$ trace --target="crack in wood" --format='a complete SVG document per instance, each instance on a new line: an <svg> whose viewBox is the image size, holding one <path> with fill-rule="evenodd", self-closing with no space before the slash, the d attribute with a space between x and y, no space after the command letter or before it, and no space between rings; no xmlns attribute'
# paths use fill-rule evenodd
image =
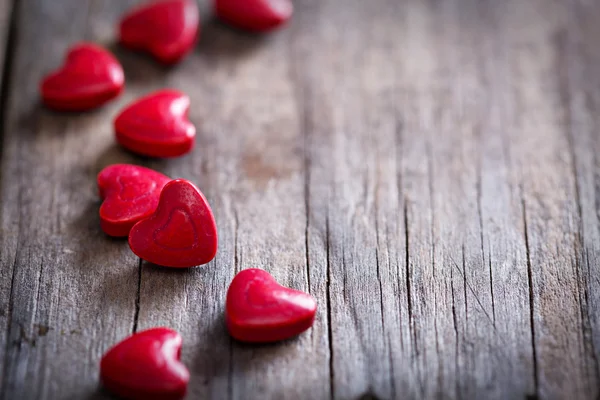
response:
<svg viewBox="0 0 600 400"><path fill-rule="evenodd" d="M138 260L138 269L137 290L135 300L134 315L133 322L132 333L136 334L138 327L139 315L140 311L141 299L141 295L142 273L142 267L143 261L140 257Z"/></svg>
<svg viewBox="0 0 600 400"><path fill-rule="evenodd" d="M455 364L454 366L456 371L457 377L460 373L459 364L459 338L457 318L456 311L456 305L454 291L454 280L453 269L450 269L451 294L452 308L452 315L453 325L455 337L455 359L454 357ZM460 393L460 388L459 381L457 378L455 387L456 393L458 398L461 398Z"/></svg>
<svg viewBox="0 0 600 400"><path fill-rule="evenodd" d="M464 303L465 315L465 323L469 324L468 323L468 317L469 319L468 311L468 307L467 286L468 286L466 274L466 268L465 249L464 242L462 245L462 266L463 288ZM474 289L469 286L469 288L473 294L480 306L485 311L482 304L479 300L475 293ZM490 320L489 315L486 314ZM493 320L492 323L493 325Z"/></svg>
<svg viewBox="0 0 600 400"><path fill-rule="evenodd" d="M239 231L239 221L238 216L237 209L233 208L234 220L234 275L240 272L241 254L241 249L239 249L238 233Z"/></svg>
<svg viewBox="0 0 600 400"><path fill-rule="evenodd" d="M329 217L327 214L326 221L326 269L327 277L326 286L327 308L328 339L329 363L329 382L330 398L335 399L335 387L334 380L335 376L334 363L333 336L332 320L331 299L331 268L330 263L331 259L330 240Z"/></svg>
<svg viewBox="0 0 600 400"><path fill-rule="evenodd" d="M311 211L310 202L310 194L311 165L309 153L309 134L312 130L310 128L310 119L305 97L300 88L301 84L300 79L301 75L298 71L297 63L292 63L291 73L290 73L293 86L296 107L300 122L299 127L302 134L303 180L303 188L305 215L305 227L304 231L305 239L305 259L306 277L308 292L310 293L311 289L310 270L310 265L309 232ZM293 52L294 46L290 42L290 58L296 58Z"/></svg>
<svg viewBox="0 0 600 400"><path fill-rule="evenodd" d="M456 269L460 274L463 279L465 291L464 293L465 297L465 303L466 301L466 289L467 287L472 294L482 311L494 329L495 334L499 333L496 331L494 322L479 299L475 291L467 279L465 274L463 270L459 266L450 253L448 251L448 256ZM466 313L466 308L465 311Z"/></svg>
<svg viewBox="0 0 600 400"><path fill-rule="evenodd" d="M4 155L4 140L7 127L8 103L9 94L12 88L11 81L14 65L14 57L18 32L17 22L19 19L21 11L17 0L12 0L10 7L9 25L7 35L7 44L5 48L0 85L0 160L2 160ZM8 298L8 303L6 331L6 342L4 345L4 358L2 361L2 384L0 390L0 398L4 399L6 396L9 360L10 336L13 327L12 324L14 293L16 270L21 249L22 237L21 220L22 220L20 212L19 217L17 239L15 254L11 269L11 280ZM18 198L19 204L22 204L22 186L19 187ZM3 171L0 167L0 184L2 183L3 177Z"/></svg>
<svg viewBox="0 0 600 400"><path fill-rule="evenodd" d="M411 352L416 351L417 345L416 347L417 340L413 314L412 299L411 288L410 253L410 240L407 205L407 201L405 198L403 210L404 216L405 250L405 278L407 305L408 309L409 329L409 336L412 339Z"/></svg>
<svg viewBox="0 0 600 400"><path fill-rule="evenodd" d="M526 212L526 204L522 193L522 214L524 230L524 237L526 249L527 265L527 270L529 293L530 319L531 339L532 355L535 395L534 395L536 399L539 395L539 383L538 366L536 344L535 327L534 314L535 310L534 306L533 277L529 241L529 235Z"/></svg>
<svg viewBox="0 0 600 400"><path fill-rule="evenodd" d="M484 238L484 226L483 222L482 199L482 157L479 157L477 175L476 189L477 195L477 210L479 223L481 251L482 265L485 265ZM495 326L496 317L494 300L493 277L491 258L491 249L488 241L488 252L489 274L489 279L490 283L489 286L491 298L492 314L493 325ZM481 131L478 136L478 139L481 143Z"/></svg>
<svg viewBox="0 0 600 400"><path fill-rule="evenodd" d="M386 332L385 331L384 305L383 292L383 286L380 271L379 251L377 247L376 246L375 252L376 262L376 270L377 276L380 292L380 315L382 327L382 331Z"/></svg>
<svg viewBox="0 0 600 400"><path fill-rule="evenodd" d="M491 246L488 240L488 262L490 281L490 290L491 298L492 314L493 326L496 327L496 323L495 302L494 298L493 281L493 271L492 267Z"/></svg>

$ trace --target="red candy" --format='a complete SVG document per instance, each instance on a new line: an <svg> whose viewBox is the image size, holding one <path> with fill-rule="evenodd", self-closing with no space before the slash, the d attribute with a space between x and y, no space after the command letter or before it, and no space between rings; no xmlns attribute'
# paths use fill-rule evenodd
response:
<svg viewBox="0 0 600 400"><path fill-rule="evenodd" d="M273 30L290 19L293 12L293 6L290 0L215 0L215 11L217 16L224 21L236 27L255 32L263 32Z"/></svg>
<svg viewBox="0 0 600 400"><path fill-rule="evenodd" d="M154 214L134 225L129 236L129 246L135 254L146 261L162 266L182 268L195 266L207 263L215 257L218 243L216 225L212 211L204 195L189 181L182 179L178 179L168 183L164 188L161 194L158 206Z"/></svg>
<svg viewBox="0 0 600 400"><path fill-rule="evenodd" d="M127 236L134 224L153 213L158 205L160 193L164 186L172 179L151 169L133 165L121 164L116 164L104 168L98 175L97 180L100 196L104 200L99 210L101 227L106 234L118 237Z"/></svg>
<svg viewBox="0 0 600 400"><path fill-rule="evenodd" d="M90 43L79 43L69 50L64 65L58 70L45 77L40 88L43 101L49 108L61 111L83 111L95 108L118 96L122 91L124 84L124 74L121 65L111 53L100 47Z"/></svg>
<svg viewBox="0 0 600 400"><path fill-rule="evenodd" d="M122 341L109 350L102 358L100 366L100 377L104 386L113 393L124 399L135 400L170 400L181 399L185 396L189 379L189 371L180 361L182 338L176 331L166 328L153 328L132 335Z"/></svg>
<svg viewBox="0 0 600 400"><path fill-rule="evenodd" d="M317 307L315 299L309 294L282 286L266 271L259 269L246 269L237 274L230 285L227 295L226 304L226 323L232 337L238 340L246 342L270 342L282 340L298 335L311 327L313 323Z"/></svg>
<svg viewBox="0 0 600 400"><path fill-rule="evenodd" d="M182 155L190 151L194 145L196 130L194 126L187 118L190 105L189 97L178 91L168 89L154 92L138 100L130 105L119 114L114 123L117 142L133 152L152 157L174 157Z"/></svg>
<svg viewBox="0 0 600 400"><path fill-rule="evenodd" d="M192 50L197 38L199 29L199 12L196 2L192 0L163 0L143 5L133 10L123 17L120 24L120 40L123 45L131 49L145 51L149 53L164 64L173 64L179 61Z"/></svg>

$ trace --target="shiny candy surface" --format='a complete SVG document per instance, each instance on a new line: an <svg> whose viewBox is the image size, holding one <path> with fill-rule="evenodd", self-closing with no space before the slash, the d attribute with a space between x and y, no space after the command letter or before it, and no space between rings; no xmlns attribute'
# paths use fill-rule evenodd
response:
<svg viewBox="0 0 600 400"><path fill-rule="evenodd" d="M84 111L98 107L118 96L124 87L124 73L122 67L116 58L108 51L94 44L88 43L79 43L71 48L68 52L63 66L46 76L43 80L40 87L42 99L47 107L60 111Z"/></svg>
<svg viewBox="0 0 600 400"><path fill-rule="evenodd" d="M282 286L266 271L259 269L247 269L238 273L234 278L228 290L226 302L226 322L231 336L238 340L246 342L270 342L282 340L298 335L311 327L315 317L317 307L315 299L307 293Z"/></svg>
<svg viewBox="0 0 600 400"><path fill-rule="evenodd" d="M161 194L158 206L154 214L134 225L129 236L129 246L135 254L146 261L163 266L180 268L191 267L208 263L215 257L218 245L217 230L216 225L212 211L206 199L199 189L190 182L183 179L176 179L165 186Z"/></svg>
<svg viewBox="0 0 600 400"><path fill-rule="evenodd" d="M235 27L254 32L264 32L272 30L283 24L292 17L293 7L291 0L215 0L215 14L222 20Z"/></svg>
<svg viewBox="0 0 600 400"><path fill-rule="evenodd" d="M122 18L119 28L120 41L124 46L134 50L144 51L149 53L159 61L165 64L173 64L179 61L192 50L196 42L199 30L199 12L195 0L163 0L148 3L132 10Z"/></svg>
<svg viewBox="0 0 600 400"><path fill-rule="evenodd" d="M190 105L190 100L188 96L176 90L165 89L151 93L137 100L125 108L116 118L114 124L117 142L131 151L143 155L154 157L173 157L180 156L190 151L194 145L196 130L194 126L187 118Z"/></svg>
<svg viewBox="0 0 600 400"><path fill-rule="evenodd" d="M99 210L101 227L106 234L118 237L127 236L134 224L153 213L158 205L160 193L165 185L170 181L169 177L150 169L138 166L126 164L115 164L105 168L98 174L97 181L100 197L104 200Z"/></svg>
<svg viewBox="0 0 600 400"><path fill-rule="evenodd" d="M182 338L176 331L163 327L146 330L132 335L122 341L105 353L100 364L100 376L102 383L106 389L123 399L138 400L170 400L181 399L185 396L189 379L189 371L180 361Z"/></svg>

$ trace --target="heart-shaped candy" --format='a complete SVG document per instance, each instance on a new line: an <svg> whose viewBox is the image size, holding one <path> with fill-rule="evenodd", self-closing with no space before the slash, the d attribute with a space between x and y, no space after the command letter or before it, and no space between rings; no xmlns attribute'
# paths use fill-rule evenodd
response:
<svg viewBox="0 0 600 400"><path fill-rule="evenodd" d="M134 9L122 18L120 25L120 41L124 46L134 50L146 51L165 64L173 64L179 61L192 50L197 38L199 29L199 13L196 1L192 0L161 0L140 6Z"/></svg>
<svg viewBox="0 0 600 400"><path fill-rule="evenodd" d="M131 335L110 349L103 357L100 364L100 377L103 384L108 390L122 398L132 400L168 400L181 399L185 396L189 379L189 370L180 362L182 338L176 331L162 327L150 329Z"/></svg>
<svg viewBox="0 0 600 400"><path fill-rule="evenodd" d="M216 223L211 209L206 199L199 189L190 182L183 179L177 179L167 183L161 193L159 203L155 213L149 217L138 222L130 231L129 240L130 247L135 254L146 261L162 266L182 268L195 266L207 263L213 259L216 254L218 244Z"/></svg>
<svg viewBox="0 0 600 400"><path fill-rule="evenodd" d="M226 300L226 323L231 336L240 341L257 343L283 340L297 335L312 327L317 308L316 301L310 294L281 286L269 273L260 269L247 269L238 273L234 278L229 287Z"/></svg>
<svg viewBox="0 0 600 400"><path fill-rule="evenodd" d="M187 118L190 105L190 100L188 96L176 90L165 89L152 93L137 100L122 111L116 118L114 123L117 142L129 150L142 155L157 157L174 157L182 155L190 151L194 143L196 131L195 127Z"/></svg>
<svg viewBox="0 0 600 400"><path fill-rule="evenodd" d="M290 0L215 0L215 12L218 17L224 21L236 27L247 30L257 32L264 32L272 30L276 28L290 19L293 12L293 6Z"/></svg>
<svg viewBox="0 0 600 400"><path fill-rule="evenodd" d="M156 209L162 189L171 179L164 175L153 170L139 166L124 164L115 164L105 168L98 174L97 181L100 197L104 200L99 210L101 227L106 234L117 237L128 236L129 232L135 223L152 214Z"/></svg>
<svg viewBox="0 0 600 400"><path fill-rule="evenodd" d="M124 84L124 75L122 67L115 57L105 49L90 43L79 43L69 50L64 65L58 70L46 76L41 84L40 89L43 101L49 108L61 111L83 111L95 108L118 96L122 91Z"/></svg>

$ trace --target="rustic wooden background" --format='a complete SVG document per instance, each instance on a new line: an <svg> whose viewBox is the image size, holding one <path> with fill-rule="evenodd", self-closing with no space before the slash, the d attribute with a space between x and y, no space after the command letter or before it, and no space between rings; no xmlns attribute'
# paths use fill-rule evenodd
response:
<svg viewBox="0 0 600 400"><path fill-rule="evenodd" d="M133 331L164 324L180 331L184 338L183 359L192 372L188 399L597 399L600 394L600 106L600 0L297 0L293 22L273 35L255 36L235 31L212 20L207 2L203 2L202 38L193 55L171 70L114 45L117 18L138 0L0 0L0 52L3 56L0 171L0 399L109 399L98 386L98 361L105 350ZM211 202L219 226L220 246L216 260L201 268L175 272L139 262L123 240L111 240L100 231L95 176L102 167L115 162L132 162L196 182ZM236 270L263 267L284 284L311 292L318 300L319 312L313 329L294 340L267 346L245 346L230 340L223 325L224 294ZM136 157L115 146L111 119L136 96L164 87L183 89L192 97L191 120L200 128L194 152L178 159L160 161ZM82 39L97 41L112 49L125 66L126 93L101 110L78 115L52 113L39 105L39 78L62 63L65 48Z"/></svg>

